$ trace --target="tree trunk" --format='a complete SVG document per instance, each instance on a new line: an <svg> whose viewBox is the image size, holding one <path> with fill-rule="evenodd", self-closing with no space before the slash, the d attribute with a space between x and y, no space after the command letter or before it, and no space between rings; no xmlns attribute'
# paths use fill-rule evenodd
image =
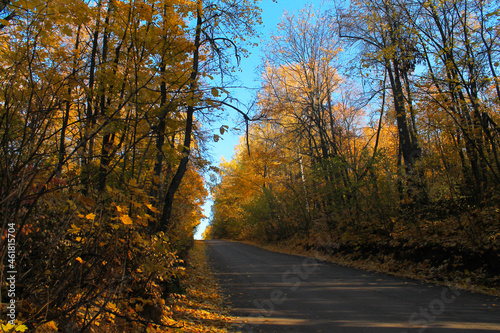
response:
<svg viewBox="0 0 500 333"><path fill-rule="evenodd" d="M104 190L106 184L106 180L108 172L108 167L111 161L110 154L111 149L114 138L114 134L108 132L103 136L103 140L101 150L101 157L98 175L98 191L101 192ZM105 19L105 29L103 35L102 60L101 65L105 66L107 61L108 45L109 32L108 30L110 17L112 8L112 4L110 2L108 9L107 15ZM107 110L106 99L106 84L102 82L102 86L100 90L100 110L101 116L106 117Z"/></svg>
<svg viewBox="0 0 500 333"><path fill-rule="evenodd" d="M82 158L82 183L83 187L82 194L87 195L89 191L91 182L91 173L90 166L93 159L93 152L94 138L90 136L91 134L91 130L95 124L95 116L93 111L95 75L96 61L98 49L100 22L101 18L98 14L95 30L93 34L92 48L91 53L89 73L89 81L88 88L89 92L87 97L86 116L84 140L85 144L83 148L84 152ZM98 13L100 13L100 9L102 5L102 1L98 1Z"/></svg>
<svg viewBox="0 0 500 333"><path fill-rule="evenodd" d="M164 202L162 213L158 223L158 231L166 231L171 222L171 217L174 198L177 191L181 184L184 175L187 170L190 155L191 139L193 128L194 102L194 98L197 88L197 82L199 70L199 50L201 43L202 21L201 4L199 0L198 4L197 15L197 26L196 28L192 70L190 78L189 90L190 98L191 99L188 103L186 118L184 145L180 162L176 172L168 187Z"/></svg>
<svg viewBox="0 0 500 333"><path fill-rule="evenodd" d="M408 124L405 105L404 94L401 81L399 61L396 59L392 59L391 63L387 65L387 68L391 85L391 89L393 93L394 104L396 115L397 125L400 145L406 171L409 175L412 172L415 161L420 155L420 151L418 145L411 140L411 136Z"/></svg>

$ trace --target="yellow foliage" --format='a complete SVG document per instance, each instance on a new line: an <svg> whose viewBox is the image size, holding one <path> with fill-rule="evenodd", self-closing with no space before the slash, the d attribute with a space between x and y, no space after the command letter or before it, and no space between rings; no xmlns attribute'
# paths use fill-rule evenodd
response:
<svg viewBox="0 0 500 333"><path fill-rule="evenodd" d="M4 320L0 320L0 327L1 331L6 333L19 332L23 332L27 331L28 327L17 320L16 320L14 325L9 322L8 322L4 324ZM56 332L54 331L46 331L49 332Z"/></svg>
<svg viewBox="0 0 500 333"><path fill-rule="evenodd" d="M193 21L200 6L204 30L227 25L223 35L236 42L238 49L246 36L253 33L251 25L259 19L254 1L224 2L204 8L202 1L168 0L109 1L15 0L4 3L3 13L16 13L0 28L0 87L0 140L1 144L0 183L3 214L19 228L17 236L24 249L19 249L19 270L24 272L26 294L19 309L21 317L35 325L47 318L59 318L36 328L40 332L82 328L90 324L95 332L142 331L160 331L159 327L140 324L143 317L148 321L169 322L169 308L162 317L155 310L173 295L162 295L159 285L173 279L183 280L186 274L180 257L192 246L194 230L204 216L201 208L207 195L202 175L208 164L195 150L203 148L203 136L193 132L194 144L183 141L187 131L185 105L220 107L215 100L228 93L223 86L213 87L200 78L213 74L211 68L201 65L192 79L194 51L199 61L206 61L211 52L207 43L195 51ZM191 152L188 170L175 196L170 224L167 232L155 233L152 227L162 213L167 191L179 162ZM130 306L128 300L139 293L145 301ZM24 331L25 325L1 326L5 330ZM219 52L234 49L221 42ZM202 131L201 122L196 121L194 131ZM221 136L228 127L221 127Z"/></svg>
<svg viewBox="0 0 500 333"><path fill-rule="evenodd" d="M36 333L47 333L58 332L58 328L57 324L53 321L51 321L44 324L43 324L36 328Z"/></svg>
<svg viewBox="0 0 500 333"><path fill-rule="evenodd" d="M149 204L146 204L147 208L153 212L158 214L159 213L161 212L151 204L147 203Z"/></svg>
<svg viewBox="0 0 500 333"><path fill-rule="evenodd" d="M123 224L128 225L134 224L133 223L131 219L128 215L121 215L120 217L120 221L121 220Z"/></svg>

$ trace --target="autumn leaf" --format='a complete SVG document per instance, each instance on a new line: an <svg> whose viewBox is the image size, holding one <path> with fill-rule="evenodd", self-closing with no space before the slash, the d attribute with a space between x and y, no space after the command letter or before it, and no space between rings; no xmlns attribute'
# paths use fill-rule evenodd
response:
<svg viewBox="0 0 500 333"><path fill-rule="evenodd" d="M134 224L133 223L133 222L129 216L127 215L122 215L121 217L120 215L120 220L121 220L123 224L128 225Z"/></svg>
<svg viewBox="0 0 500 333"><path fill-rule="evenodd" d="M217 88L215 88L215 87L211 89L211 92L214 97L218 97L219 96L219 92Z"/></svg>
<svg viewBox="0 0 500 333"><path fill-rule="evenodd" d="M81 231L81 228L80 228L74 224L72 224L70 230L69 228L68 232L73 233L77 233ZM84 217L83 215L80 217Z"/></svg>
<svg viewBox="0 0 500 333"><path fill-rule="evenodd" d="M94 220L96 215L92 213L88 214L84 217L89 220Z"/></svg>
<svg viewBox="0 0 500 333"><path fill-rule="evenodd" d="M57 332L58 328L56 322L52 321L51 321L44 324L39 327L37 328L39 328L41 332Z"/></svg>
<svg viewBox="0 0 500 333"><path fill-rule="evenodd" d="M10 324L12 323L8 323L6 324L2 324L1 326L2 330L7 332L13 328L14 328L14 325Z"/></svg>
<svg viewBox="0 0 500 333"><path fill-rule="evenodd" d="M10 22L4 19L0 19L0 24L4 25L5 26L11 25L10 24Z"/></svg>
<svg viewBox="0 0 500 333"><path fill-rule="evenodd" d="M149 204L146 204L147 208L153 212L158 214L159 213L161 212L151 204L147 203Z"/></svg>
<svg viewBox="0 0 500 333"><path fill-rule="evenodd" d="M152 179L154 184L159 184L161 182L161 178L155 175Z"/></svg>
<svg viewBox="0 0 500 333"><path fill-rule="evenodd" d="M224 134L229 128L230 127L226 125L222 125L220 128L220 134L223 135L224 135Z"/></svg>
<svg viewBox="0 0 500 333"><path fill-rule="evenodd" d="M66 26L64 26L61 28L61 32L67 36L72 36L73 34L73 32L70 27Z"/></svg>

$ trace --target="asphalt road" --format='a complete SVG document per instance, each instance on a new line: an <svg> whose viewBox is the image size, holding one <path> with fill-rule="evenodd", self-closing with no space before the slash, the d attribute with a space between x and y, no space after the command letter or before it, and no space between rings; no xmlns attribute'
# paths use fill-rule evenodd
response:
<svg viewBox="0 0 500 333"><path fill-rule="evenodd" d="M246 323L242 332L323 332L327 333L348 332L395 332L399 333L422 332L430 333L469 332L500 332L500 299L484 295L471 293L447 287L428 284L340 266L310 258L275 253L253 246L236 242L216 240L206 242L211 264L232 304L233 314Z"/></svg>

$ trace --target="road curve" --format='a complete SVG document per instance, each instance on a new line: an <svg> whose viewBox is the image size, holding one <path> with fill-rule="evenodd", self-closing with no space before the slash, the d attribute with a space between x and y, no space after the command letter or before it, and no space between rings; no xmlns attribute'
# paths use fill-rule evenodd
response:
<svg viewBox="0 0 500 333"><path fill-rule="evenodd" d="M301 332L350 333L367 332L414 333L487 332L500 332L500 299L479 294L475 294L450 288L339 266L314 259L275 253L251 245L230 241L215 240L206 242L208 255L213 268L232 304L233 314L246 323L242 332Z"/></svg>

